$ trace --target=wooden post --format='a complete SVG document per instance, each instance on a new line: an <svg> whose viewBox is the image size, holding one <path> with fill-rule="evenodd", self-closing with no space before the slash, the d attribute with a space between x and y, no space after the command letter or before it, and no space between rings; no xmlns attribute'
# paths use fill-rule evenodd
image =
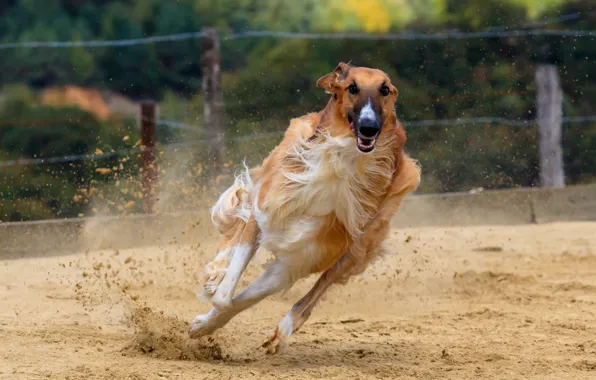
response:
<svg viewBox="0 0 596 380"><path fill-rule="evenodd" d="M157 169L155 161L156 153L156 125L157 115L155 102L151 101L143 101L140 106L140 127L142 156L143 182L143 208L145 212L152 214L155 200L154 186L157 180Z"/></svg>
<svg viewBox="0 0 596 380"><path fill-rule="evenodd" d="M214 28L203 28L202 49L201 61L202 71L202 88L204 96L204 126L207 138L210 140L209 147L209 162L220 165L225 162L225 133L222 114L223 98L221 83L220 60L220 47L218 35Z"/></svg>
<svg viewBox="0 0 596 380"><path fill-rule="evenodd" d="M554 188L561 188L565 186L562 147L562 91L558 71L556 66L552 64L539 64L536 71L537 103L537 119L540 171L541 187Z"/></svg>

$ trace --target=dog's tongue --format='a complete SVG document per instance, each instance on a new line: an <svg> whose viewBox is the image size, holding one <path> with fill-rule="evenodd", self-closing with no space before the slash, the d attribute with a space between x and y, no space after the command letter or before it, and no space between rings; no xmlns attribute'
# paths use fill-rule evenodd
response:
<svg viewBox="0 0 596 380"><path fill-rule="evenodd" d="M349 124L350 128L353 132L355 131L354 124L353 122Z"/></svg>

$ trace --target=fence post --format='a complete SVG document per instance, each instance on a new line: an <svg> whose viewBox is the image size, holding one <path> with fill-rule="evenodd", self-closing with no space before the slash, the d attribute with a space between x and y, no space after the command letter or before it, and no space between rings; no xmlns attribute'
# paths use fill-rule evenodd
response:
<svg viewBox="0 0 596 380"><path fill-rule="evenodd" d="M216 29L212 28L203 28L201 63L202 71L202 88L204 96L203 106L204 116L204 126L207 138L211 140L209 144L209 163L223 164L225 161L225 134L222 115L223 97L221 83L220 60L220 45L218 35Z"/></svg>
<svg viewBox="0 0 596 380"><path fill-rule="evenodd" d="M558 71L556 66L552 64L539 64L535 74L537 93L537 122L541 186L549 188L561 188L565 186L562 147L562 91Z"/></svg>
<svg viewBox="0 0 596 380"><path fill-rule="evenodd" d="M152 101L143 101L140 105L140 123L142 166L143 182L142 186L143 200L143 210L147 213L152 213L155 201L154 186L157 180L157 168L155 163L156 151L156 131L157 109L156 103Z"/></svg>

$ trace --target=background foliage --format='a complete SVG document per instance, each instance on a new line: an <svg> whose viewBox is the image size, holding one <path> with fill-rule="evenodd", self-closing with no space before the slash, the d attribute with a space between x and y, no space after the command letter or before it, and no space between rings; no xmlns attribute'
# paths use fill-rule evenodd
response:
<svg viewBox="0 0 596 380"><path fill-rule="evenodd" d="M596 103L596 46L594 38L519 37L511 38L427 41L319 40L256 38L222 41L222 61L226 125L229 136L284 130L290 117L321 108L327 95L313 87L317 78L331 70L340 60L381 68L391 76L400 91L398 114L402 120L448 119L489 115L520 120L535 118L534 72L537 61L549 61L558 64L564 89L564 114L570 116L593 114ZM10 0L0 3L0 41L110 40L197 31L206 26L216 26L221 35L248 30L274 30L296 32L351 32L388 33L406 30L426 32L454 29L465 31L538 27L553 29L596 29L596 10L591 0L313 0L294 1L272 0L181 0L177 1L141 0ZM76 48L65 49L27 48L0 50L0 159L44 157L132 148L138 140L134 119L120 118L101 120L80 109L50 107L39 103L38 90L61 85L75 85L120 93L134 100L152 98L161 102L161 116L201 126L201 76L199 39L122 47ZM466 191L476 187L499 188L537 185L538 176L535 128L487 125L409 127L408 151L421 161L425 173L421 192ZM0 167L0 220L23 220L52 217L68 217L88 213L90 208L112 212L119 209L138 210L134 190L121 190L139 180L137 156L107 160L55 165ZM568 183L592 182L596 176L596 123L566 125L564 132L565 169ZM230 159L236 163L244 156L254 165L278 142L274 137L257 142L230 144ZM118 201L106 200L97 208L78 196L99 184L119 186ZM160 129L160 142L188 140L192 135ZM578 13L577 17L540 25L542 20ZM199 160L203 156L196 148L186 152ZM112 168L108 176L97 171L98 167Z"/></svg>

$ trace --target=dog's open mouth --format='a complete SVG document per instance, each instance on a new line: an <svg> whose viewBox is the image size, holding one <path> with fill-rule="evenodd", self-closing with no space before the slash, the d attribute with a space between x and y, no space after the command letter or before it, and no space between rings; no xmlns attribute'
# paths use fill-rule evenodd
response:
<svg viewBox="0 0 596 380"><path fill-rule="evenodd" d="M376 138L369 138L358 136L357 139L357 144L358 150L364 153L368 153L372 152L375 148L376 142Z"/></svg>
<svg viewBox="0 0 596 380"><path fill-rule="evenodd" d="M359 135L355 128L354 123L352 122L350 117L348 117L350 128L352 132L356 135L357 143L357 147L360 152L364 153L368 153L372 152L375 148L376 144L376 136L372 138L366 137Z"/></svg>

